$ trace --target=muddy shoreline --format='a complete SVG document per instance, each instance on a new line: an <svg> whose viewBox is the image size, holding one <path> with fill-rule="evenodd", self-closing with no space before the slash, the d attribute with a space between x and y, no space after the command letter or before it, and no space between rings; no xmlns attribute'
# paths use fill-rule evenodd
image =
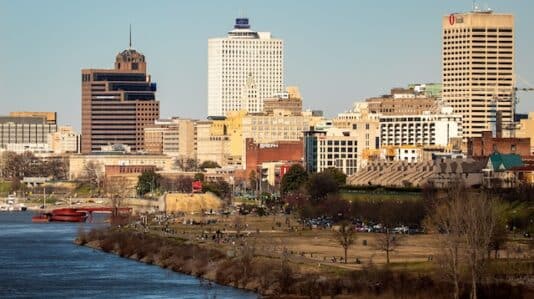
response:
<svg viewBox="0 0 534 299"><path fill-rule="evenodd" d="M74 242L81 246L85 246L148 264L152 264L184 274L189 275L219 284L253 292L264 298L320 298L324 297L347 298L429 298L437 299L449 298L450 285L427 274L408 273L390 270L386 268L370 267L364 270L339 272L325 269L320 272L309 271L306 265L295 265L281 258L275 258L255 255L255 249L244 245L231 250L206 244L199 244L184 239L167 237L133 230L100 229L80 233ZM498 283L486 286L480 291L489 294L483 298L526 298L533 293L521 287ZM469 286L463 285L464 293L468 294Z"/></svg>

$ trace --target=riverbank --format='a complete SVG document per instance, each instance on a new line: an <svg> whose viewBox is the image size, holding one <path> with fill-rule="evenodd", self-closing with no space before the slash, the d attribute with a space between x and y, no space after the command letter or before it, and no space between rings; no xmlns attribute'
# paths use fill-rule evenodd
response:
<svg viewBox="0 0 534 299"><path fill-rule="evenodd" d="M76 237L80 224L53 222L45 224L36 224L31 222L32 213L28 212L18 212L16 213L0 213L0 239L3 243L0 247L0 298L52 298L59 299L82 298L146 299L153 298L188 298L192 299L223 298L248 299L257 298L256 294L220 285L203 283L194 277L123 258L83 246L76 246L72 241ZM86 229L108 226L101 223L86 223L82 225Z"/></svg>
<svg viewBox="0 0 534 299"><path fill-rule="evenodd" d="M451 286L430 274L393 270L387 267L379 267L372 265L366 265L360 270L352 270L318 264L307 263L285 257L277 258L267 255L256 249L254 242L238 242L232 247L196 242L176 237L166 237L159 234L128 229L101 229L79 234L76 244L90 247L149 264L153 264L178 272L194 276L221 284L255 292L266 298L319 298L325 296L336 296L336 298L427 298L431 297L435 299L448 298ZM503 283L480 286L482 294L487 293L486 298L529 298L525 287ZM467 295L469 288L467 284L462 287Z"/></svg>

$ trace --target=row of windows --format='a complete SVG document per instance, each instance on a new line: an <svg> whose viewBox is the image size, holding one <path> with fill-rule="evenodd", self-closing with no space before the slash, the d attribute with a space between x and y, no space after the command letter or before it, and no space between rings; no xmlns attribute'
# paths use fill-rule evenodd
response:
<svg viewBox="0 0 534 299"><path fill-rule="evenodd" d="M467 54L470 52L468 51L454 51L452 50L457 50L482 49L493 49L497 50L497 49L501 50L502 49L509 50L513 49L513 46L501 45L498 46L494 45L484 45L477 44L470 46L471 45L457 46L449 46L443 47L443 54L446 55L450 55ZM509 52L511 51L506 51Z"/></svg>
<svg viewBox="0 0 534 299"><path fill-rule="evenodd" d="M502 32L509 33L513 32L511 28L471 28L461 28L457 29L446 29L442 32L445 34L456 33L462 33L473 32L479 33L486 32Z"/></svg>
<svg viewBox="0 0 534 299"><path fill-rule="evenodd" d="M483 34L473 34L471 35L467 34L464 34L460 35L447 35L443 37L444 40L448 40L452 39L453 40L458 39L462 39L481 38L513 38L513 35L507 34L499 34L501 35L493 34L487 34L489 35Z"/></svg>
<svg viewBox="0 0 534 299"><path fill-rule="evenodd" d="M349 159L353 159L357 158L357 155L355 154L330 154L326 155L322 154L318 156L322 159L329 159L327 160L336 159L343 159L347 158ZM323 161L323 163L326 162L328 161Z"/></svg>

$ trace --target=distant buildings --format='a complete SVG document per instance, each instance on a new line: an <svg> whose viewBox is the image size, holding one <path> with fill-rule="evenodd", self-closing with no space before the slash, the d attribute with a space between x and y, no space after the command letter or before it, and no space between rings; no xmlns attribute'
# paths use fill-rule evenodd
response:
<svg viewBox="0 0 534 299"><path fill-rule="evenodd" d="M515 133L515 137L520 138L530 138L530 153L534 153L534 113L532 112L528 114L528 118L525 119L521 119L519 122L518 128Z"/></svg>
<svg viewBox="0 0 534 299"><path fill-rule="evenodd" d="M381 130L381 140L383 146L393 145L394 146L410 145L421 146L440 146L444 147L448 146L451 138L457 138L462 136L462 116L453 113L453 109L449 107L441 108L441 113L437 114L425 113L417 115L384 115L379 117Z"/></svg>
<svg viewBox="0 0 534 299"><path fill-rule="evenodd" d="M208 44L208 117L223 117L230 111L237 111L243 109L252 113L263 112L263 100L284 91L283 41L272 37L270 32L257 32L250 29L249 19L245 18L237 18L233 29L229 32L227 37L209 39Z"/></svg>
<svg viewBox="0 0 534 299"><path fill-rule="evenodd" d="M58 129L57 125L54 121L50 122L45 115L36 115L34 116L0 116L0 149L5 149L9 146L11 150L22 151L26 148L29 150L40 148L40 151L50 150L44 148L48 141L48 135L51 133L55 133Z"/></svg>
<svg viewBox="0 0 534 299"><path fill-rule="evenodd" d="M322 119L322 117L313 117L310 112L303 115L293 115L290 111L284 110L275 110L273 114L269 115L248 115L243 118L243 138L251 138L258 143L268 143L276 141L293 141L302 139L304 131L309 130L310 126L318 119Z"/></svg>
<svg viewBox="0 0 534 299"><path fill-rule="evenodd" d="M475 137L480 137L483 131L493 130L498 112L502 113L502 122L508 124L513 121L515 109L514 96L515 77L514 46L514 16L510 14L497 14L490 11L474 11L467 13L452 14L442 18L443 37L442 48L443 57L442 66L443 98L444 102L453 107L455 112L462 115L464 138Z"/></svg>
<svg viewBox="0 0 534 299"><path fill-rule="evenodd" d="M26 111L24 112L11 112L10 111L9 116L14 117L42 117L47 124L57 124L57 113L55 112L32 112Z"/></svg>
<svg viewBox="0 0 534 299"><path fill-rule="evenodd" d="M106 172L106 167L112 170L115 175L118 170L119 172L126 172L131 171L135 173L140 169L147 168L168 171L172 169L173 163L171 157L163 155L153 155L131 154L116 152L97 152L86 155L69 155L69 173L68 178L71 180L75 180L80 179L87 175L88 167L99 178L104 179ZM123 166L121 167L110 167L111 166Z"/></svg>
<svg viewBox="0 0 534 299"><path fill-rule="evenodd" d="M431 97L439 99L443 98L442 97L442 83L413 83L408 85L408 88L413 90L417 93L426 95L427 97Z"/></svg>
<svg viewBox="0 0 534 299"><path fill-rule="evenodd" d="M75 131L72 127L68 126L60 126L56 132L49 134L47 142L50 146L50 150L55 154L61 154L80 153L80 146L81 138L80 134Z"/></svg>
<svg viewBox="0 0 534 299"><path fill-rule="evenodd" d="M302 140L294 141L279 141L268 143L255 143L250 137L244 142L246 143L244 164L245 164L246 175L248 178L252 171L261 172L257 169L261 169L264 163L270 163L279 162L280 165L297 163L301 164L303 161L303 152L304 148ZM270 182L273 186L274 179L274 175L272 175ZM270 168L278 166L273 164Z"/></svg>
<svg viewBox="0 0 534 299"><path fill-rule="evenodd" d="M482 136L469 138L467 144L467 155L474 157L487 157L496 152L503 154L514 154L525 157L531 155L530 146L531 141L530 138L499 138L493 137L491 131L482 132Z"/></svg>
<svg viewBox="0 0 534 299"><path fill-rule="evenodd" d="M421 114L426 111L434 113L439 112L440 106L437 98L428 95L422 91L417 91L411 88L407 89L401 88L392 88L390 94L388 95L366 99L367 107L370 114L393 115L408 115Z"/></svg>
<svg viewBox="0 0 534 299"><path fill-rule="evenodd" d="M82 153L88 153L101 150L101 147L111 144L124 144L130 146L134 152L144 150L144 128L153 124L159 117L159 102L155 98L156 84L150 81L150 77L146 72L146 65L145 56L133 49L130 48L119 53L116 57L115 69L82 69Z"/></svg>
<svg viewBox="0 0 534 299"><path fill-rule="evenodd" d="M195 149L195 121L190 119L174 118L169 119L164 119L155 121L155 124L145 127L144 134L145 152L152 154L165 154L173 157L188 158L194 158L196 154Z"/></svg>
<svg viewBox="0 0 534 299"><path fill-rule="evenodd" d="M232 157L230 149L230 139L228 134L221 134L213 133L212 135L211 128L214 121L198 121L196 124L197 139L196 137L196 158L199 162L208 161L213 161L222 166L235 164L234 159L236 156Z"/></svg>
<svg viewBox="0 0 534 299"><path fill-rule="evenodd" d="M274 114L274 110L284 110L288 111L293 115L302 115L302 99L298 87L292 87L288 87L288 92L278 94L272 97L265 99L263 104L264 106L263 112L269 115Z"/></svg>

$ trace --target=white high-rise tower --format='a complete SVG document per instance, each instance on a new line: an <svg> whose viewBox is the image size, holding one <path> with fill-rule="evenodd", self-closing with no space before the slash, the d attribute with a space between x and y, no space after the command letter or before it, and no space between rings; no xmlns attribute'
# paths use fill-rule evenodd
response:
<svg viewBox="0 0 534 299"><path fill-rule="evenodd" d="M248 18L237 18L233 30L229 32L227 37L221 38L212 38L208 40L208 117L220 117L225 116L227 112L240 110L244 107L248 107L248 112L254 113L263 111L263 99L271 97L275 94L284 91L283 40L272 38L270 32L257 32L250 29ZM257 105L243 105L242 101L249 96L243 94L247 89L247 82L253 78L257 95Z"/></svg>
<svg viewBox="0 0 534 299"><path fill-rule="evenodd" d="M443 88L442 95L444 102L454 108L454 112L462 115L464 138L475 137L480 137L483 132L495 129L497 135L502 134L497 128L497 114L502 116L501 123L509 126L514 122L515 104L514 97L515 75L514 16L510 14L496 14L489 10L485 11L476 9L472 12L453 14L442 18L443 37L442 48L442 72Z"/></svg>

